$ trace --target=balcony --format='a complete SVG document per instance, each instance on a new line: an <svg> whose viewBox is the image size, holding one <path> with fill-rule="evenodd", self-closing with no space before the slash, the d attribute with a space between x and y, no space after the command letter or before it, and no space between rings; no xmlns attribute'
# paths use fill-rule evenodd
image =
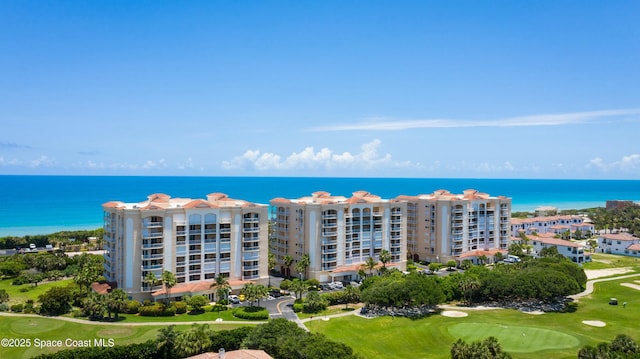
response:
<svg viewBox="0 0 640 359"><path fill-rule="evenodd" d="M331 248L333 249L324 249L322 250L322 254L333 254L337 253L337 249L335 248Z"/></svg>
<svg viewBox="0 0 640 359"><path fill-rule="evenodd" d="M259 265L244 265L243 267L243 271L248 271L259 270Z"/></svg>
<svg viewBox="0 0 640 359"><path fill-rule="evenodd" d="M141 268L144 271L151 271L155 270L162 269L163 265L161 264L153 264L151 265L142 265Z"/></svg>
<svg viewBox="0 0 640 359"><path fill-rule="evenodd" d="M163 226L163 222L154 222L148 221L150 222L143 222L143 226L147 228L158 228Z"/></svg>
<svg viewBox="0 0 640 359"><path fill-rule="evenodd" d="M163 232L151 232L143 231L143 236L142 234L143 239L155 239L162 238L163 236Z"/></svg>
<svg viewBox="0 0 640 359"><path fill-rule="evenodd" d="M142 258L143 260L160 259L161 259L165 256L161 253L157 254L153 254L143 255Z"/></svg>
<svg viewBox="0 0 640 359"><path fill-rule="evenodd" d="M258 217L252 217L248 218L244 218L243 221L245 223L258 223L260 222L260 218Z"/></svg>
<svg viewBox="0 0 640 359"><path fill-rule="evenodd" d="M142 248L145 249L161 248L163 247L163 243L161 242L157 242L145 243L143 242Z"/></svg>
<svg viewBox="0 0 640 359"><path fill-rule="evenodd" d="M259 227L244 227L243 229L243 233L259 233L260 229ZM222 229L221 232L222 234Z"/></svg>

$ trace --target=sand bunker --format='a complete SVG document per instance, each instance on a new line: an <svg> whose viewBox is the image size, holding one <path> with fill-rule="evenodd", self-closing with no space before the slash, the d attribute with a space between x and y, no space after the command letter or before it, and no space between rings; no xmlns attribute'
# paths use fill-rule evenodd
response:
<svg viewBox="0 0 640 359"><path fill-rule="evenodd" d="M546 313L540 310L536 310L534 311L521 311L522 313L534 315L541 315Z"/></svg>
<svg viewBox="0 0 640 359"><path fill-rule="evenodd" d="M614 275L622 274L630 272L633 272L633 270L629 268L609 268L609 269L587 270L584 271L588 279L593 279L602 277L606 277Z"/></svg>
<svg viewBox="0 0 640 359"><path fill-rule="evenodd" d="M464 317L468 316L468 313L457 311L446 310L446 311L441 312L441 315L448 317Z"/></svg>
<svg viewBox="0 0 640 359"><path fill-rule="evenodd" d="M640 290L640 285L632 283L620 283L620 285L631 288L638 290Z"/></svg>
<svg viewBox="0 0 640 359"><path fill-rule="evenodd" d="M582 323L590 326L599 327L605 327L606 325L606 323L601 321L582 321Z"/></svg>

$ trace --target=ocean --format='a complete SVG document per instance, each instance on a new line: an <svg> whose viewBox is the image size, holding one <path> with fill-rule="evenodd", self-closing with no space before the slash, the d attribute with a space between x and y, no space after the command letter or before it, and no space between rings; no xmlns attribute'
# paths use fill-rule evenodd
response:
<svg viewBox="0 0 640 359"><path fill-rule="evenodd" d="M512 211L532 211L539 206L554 206L560 209L577 209L604 206L606 201L615 199L640 201L640 180L550 180L528 179L472 179L414 178L321 178L299 177L147 177L125 176L21 176L5 175L0 177L0 237L45 234L61 230L94 229L102 226L102 204L109 201L138 202L145 200L149 194L164 193L174 197L205 198L208 193L223 192L233 198L267 204L274 197L296 198L308 195L316 191L326 191L336 195L350 196L355 191L364 190L385 198L393 198L399 195L413 195L431 193L436 190L445 189L453 193L460 193L466 189L474 189L495 196L503 195L512 198Z"/></svg>

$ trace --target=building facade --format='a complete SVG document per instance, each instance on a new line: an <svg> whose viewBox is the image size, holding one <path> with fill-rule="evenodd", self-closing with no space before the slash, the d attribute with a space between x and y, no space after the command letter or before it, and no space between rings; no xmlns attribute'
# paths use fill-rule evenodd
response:
<svg viewBox="0 0 640 359"><path fill-rule="evenodd" d="M575 263L580 264L590 261L590 257L584 254L584 245L579 243L557 238L555 234L551 232L548 232L529 237L534 253L537 257L544 248L556 247L558 253L566 257Z"/></svg>
<svg viewBox="0 0 640 359"><path fill-rule="evenodd" d="M640 238L628 233L625 232L621 233L600 234L598 237L598 247L600 252L606 253L640 257Z"/></svg>
<svg viewBox="0 0 640 359"><path fill-rule="evenodd" d="M570 232L573 238L579 230L582 238L588 237L595 232L595 227L589 218L575 215L565 215L563 216L553 216L526 218L515 218L511 219L511 232L515 235L522 233L530 236L533 232L540 234L551 233L561 235L568 231Z"/></svg>
<svg viewBox="0 0 640 359"><path fill-rule="evenodd" d="M286 275L297 275L295 265L305 255L309 255L309 266L303 275L305 279L316 279L322 282L340 280L347 281L356 279L366 259L372 257L378 260L382 250L387 250L390 254L390 262L386 265L406 270L406 214L407 204L400 201L386 200L364 191L354 192L352 197L334 196L326 192L315 192L311 196L294 199L274 198L271 202L273 224L271 246L281 272ZM290 266L285 265L285 256L289 256L294 260Z"/></svg>
<svg viewBox="0 0 640 359"><path fill-rule="evenodd" d="M108 281L113 281L133 299L148 299L161 293L170 298L192 293L193 287L200 294L208 292L206 282L213 282L217 276L226 277L233 288L237 289L247 282L266 284L268 280L268 206L229 198L226 194L214 193L208 195L207 199L173 198L164 194L155 194L148 196L147 200L137 203L109 202L104 204L105 274ZM166 294L161 284L152 288L145 279L148 273L154 273L159 280L164 270L174 273L178 283Z"/></svg>
<svg viewBox="0 0 640 359"><path fill-rule="evenodd" d="M511 199L503 196L493 197L475 190L467 190L460 194L453 194L445 190L440 190L433 193L414 196L398 196L395 200L407 203L407 250L414 260L423 260L444 263L450 260L454 260L459 263L465 259L475 260L484 255L494 255L499 251L506 255L511 235L510 229Z"/></svg>

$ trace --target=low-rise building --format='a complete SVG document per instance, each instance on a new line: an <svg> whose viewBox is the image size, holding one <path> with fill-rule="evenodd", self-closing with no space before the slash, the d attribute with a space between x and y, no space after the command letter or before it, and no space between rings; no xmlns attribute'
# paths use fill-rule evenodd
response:
<svg viewBox="0 0 640 359"><path fill-rule="evenodd" d="M564 256L576 263L581 264L585 262L590 261L590 257L584 255L584 245L573 241L560 239L555 237L555 234L551 233L543 233L529 237L534 253L539 254L544 248L556 247L559 254Z"/></svg>
<svg viewBox="0 0 640 359"><path fill-rule="evenodd" d="M595 233L595 227L589 218L575 215L561 215L557 216L553 216L526 218L511 218L511 232L515 235L522 233L529 235L535 233L542 234L546 233L563 234L569 231L572 237L576 236L576 231L580 231L580 236L583 238Z"/></svg>
<svg viewBox="0 0 640 359"><path fill-rule="evenodd" d="M617 254L640 257L640 238L625 232L622 233L604 234L599 235L598 240L598 247L601 253Z"/></svg>

